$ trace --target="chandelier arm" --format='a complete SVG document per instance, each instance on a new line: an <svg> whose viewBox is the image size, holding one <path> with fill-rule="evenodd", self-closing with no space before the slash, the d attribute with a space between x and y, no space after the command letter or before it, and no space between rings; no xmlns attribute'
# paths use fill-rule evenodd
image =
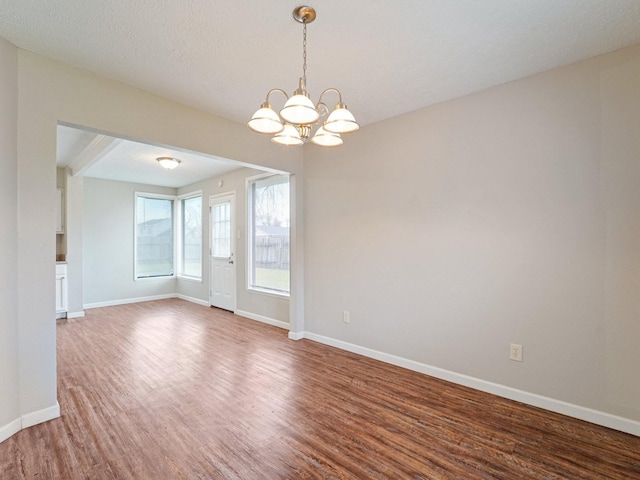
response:
<svg viewBox="0 0 640 480"><path fill-rule="evenodd" d="M332 91L338 94L339 99L339 103L342 104L342 99L341 92L337 89L332 87L324 90L320 95L319 99L318 104L320 104L323 96L326 93Z"/></svg>
<svg viewBox="0 0 640 480"><path fill-rule="evenodd" d="M288 95L283 89L275 88L269 91L266 96L266 103L269 103L269 99L270 95L274 92L279 92L283 94L286 98L288 101L289 97Z"/></svg>
<svg viewBox="0 0 640 480"><path fill-rule="evenodd" d="M320 115L320 117L326 116L330 113L329 109L326 104L320 101L316 104L316 109Z"/></svg>

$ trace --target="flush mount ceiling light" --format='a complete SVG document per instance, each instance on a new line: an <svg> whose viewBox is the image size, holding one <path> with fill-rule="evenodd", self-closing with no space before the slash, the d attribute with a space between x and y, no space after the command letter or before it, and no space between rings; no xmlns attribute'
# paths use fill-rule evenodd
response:
<svg viewBox="0 0 640 480"><path fill-rule="evenodd" d="M175 158L169 157L158 157L156 160L158 161L160 165L166 169L175 169L181 162L180 160Z"/></svg>
<svg viewBox="0 0 640 480"><path fill-rule="evenodd" d="M293 10L293 18L298 22L303 24L303 75L299 80L299 87L290 98L283 89L272 89L267 93L266 100L256 112L248 123L248 127L255 132L272 135L272 142L288 146L301 145L310 138L313 127L322 117L327 117L311 139L312 143L322 146L341 146L343 142L341 135L359 130L359 126L354 117L343 102L341 92L335 88L327 88L322 92L316 105L311 101L306 86L307 54L306 50L307 38L307 24L313 22L316 17L316 12L312 7L300 6ZM281 93L288 99L278 114L274 111L269 101L269 96L275 92ZM331 92L336 93L338 97L338 102L331 114L326 104L322 102L323 95Z"/></svg>

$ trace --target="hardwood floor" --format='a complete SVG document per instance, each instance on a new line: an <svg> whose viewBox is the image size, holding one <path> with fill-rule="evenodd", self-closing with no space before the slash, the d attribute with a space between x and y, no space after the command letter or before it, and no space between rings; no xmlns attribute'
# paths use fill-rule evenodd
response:
<svg viewBox="0 0 640 480"><path fill-rule="evenodd" d="M89 310L84 320L58 323L58 377L61 418L21 431L0 445L0 479L406 479L640 479L640 438L533 408L309 341L288 341L286 331L176 299Z"/></svg>

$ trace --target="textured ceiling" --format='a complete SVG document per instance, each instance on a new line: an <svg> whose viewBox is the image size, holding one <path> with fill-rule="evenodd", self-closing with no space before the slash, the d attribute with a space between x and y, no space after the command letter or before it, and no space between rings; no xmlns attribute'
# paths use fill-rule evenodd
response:
<svg viewBox="0 0 640 480"><path fill-rule="evenodd" d="M640 0L318 0L312 4L319 16L308 28L308 87L314 101L324 88L335 87L342 91L344 99L362 126L412 110L640 42ZM244 124L263 100L270 87L294 91L301 72L301 27L290 15L300 1L266 0L257 1L225 0L0 0L0 35L20 47L141 88Z"/></svg>
<svg viewBox="0 0 640 480"><path fill-rule="evenodd" d="M332 86L342 91L344 101L362 126L423 107L640 42L640 0L318 0L310 5L317 10L317 20L308 26L308 89L315 103L321 91ZM290 14L300 1L256 0L0 0L0 36L22 48L117 80L244 124L263 101L269 88L281 88L292 93L302 72L302 27ZM211 176L213 158L193 158L168 175L155 164L158 148L150 145L144 153L139 144L116 145L92 160L82 174L112 179L175 186ZM77 164L87 144L96 141L96 134L60 127L58 165ZM124 160L128 154L152 160L140 163ZM279 109L283 100L276 97L272 102ZM219 163L220 172L233 168ZM200 165L201 169L191 171L189 165ZM337 99L326 97L329 106Z"/></svg>

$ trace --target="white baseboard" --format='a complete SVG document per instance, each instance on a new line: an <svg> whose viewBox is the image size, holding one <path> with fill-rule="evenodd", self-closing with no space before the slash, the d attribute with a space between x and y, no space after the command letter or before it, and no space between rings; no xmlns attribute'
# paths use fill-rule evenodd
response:
<svg viewBox="0 0 640 480"><path fill-rule="evenodd" d="M327 337L307 332L304 332L303 337L321 343L421 373L464 386L526 404L631 434L640 437L640 422L581 406L487 381L403 358Z"/></svg>
<svg viewBox="0 0 640 480"><path fill-rule="evenodd" d="M67 313L67 317L68 319L81 318L85 316L85 314L84 310L82 310L78 312L69 312Z"/></svg>
<svg viewBox="0 0 640 480"><path fill-rule="evenodd" d="M277 320L267 317L240 310L236 310L234 313L239 316L250 319L254 320L274 326L284 329L289 329L290 327L289 323Z"/></svg>
<svg viewBox="0 0 640 480"><path fill-rule="evenodd" d="M21 420L20 418L12 421L6 425L0 428L0 443L7 439L22 429Z"/></svg>
<svg viewBox="0 0 640 480"><path fill-rule="evenodd" d="M177 294L176 297L186 301L200 305L209 307L210 305L209 301L203 300L193 297L188 296L181 294Z"/></svg>
<svg viewBox="0 0 640 480"><path fill-rule="evenodd" d="M83 307L85 310L88 309L98 308L112 306L134 303L166 299L171 298L176 298L178 294L172 293L171 294L167 294L152 296L123 299L116 300L104 302L100 302L88 304L84 304Z"/></svg>
<svg viewBox="0 0 640 480"><path fill-rule="evenodd" d="M41 410L24 415L21 418L22 429L32 426L60 417L60 407L57 401L56 401L55 405Z"/></svg>
<svg viewBox="0 0 640 480"><path fill-rule="evenodd" d="M304 338L305 338L304 333L305 332L295 332L289 331L288 336L289 339L294 340L300 340Z"/></svg>
<svg viewBox="0 0 640 480"><path fill-rule="evenodd" d="M57 401L56 404L50 407L24 415L21 417L12 421L8 424L0 428L0 443L4 441L21 430L56 418L60 417L60 408Z"/></svg>

